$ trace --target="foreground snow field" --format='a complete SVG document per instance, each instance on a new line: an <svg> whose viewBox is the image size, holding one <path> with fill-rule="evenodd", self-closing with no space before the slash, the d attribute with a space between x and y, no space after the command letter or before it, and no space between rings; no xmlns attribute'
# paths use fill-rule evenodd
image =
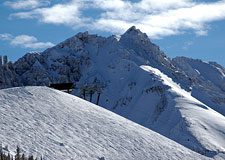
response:
<svg viewBox="0 0 225 160"><path fill-rule="evenodd" d="M209 159L206 157L194 152L171 140L155 132L141 126L124 118L93 104L71 95L45 87L22 87L20 88L15 88L0 90L0 142L4 145L8 145L10 150L15 150L17 144L22 147L25 153L32 153L38 156L42 156L46 159L77 159L99 159L103 157L107 160L127 160L166 159L188 159L186 160Z"/></svg>

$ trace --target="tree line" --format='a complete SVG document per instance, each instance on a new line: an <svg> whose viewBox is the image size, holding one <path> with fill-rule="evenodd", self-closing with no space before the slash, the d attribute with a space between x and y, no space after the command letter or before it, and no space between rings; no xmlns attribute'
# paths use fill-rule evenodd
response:
<svg viewBox="0 0 225 160"><path fill-rule="evenodd" d="M37 156L35 159L33 155L26 156L24 153L21 153L21 150L19 146L17 146L16 153L14 156L10 154L11 153L7 150L9 149L6 149L5 152L1 146L0 149L0 160L38 160ZM42 160L42 157L40 157L40 160ZM6 148L8 148L7 146Z"/></svg>

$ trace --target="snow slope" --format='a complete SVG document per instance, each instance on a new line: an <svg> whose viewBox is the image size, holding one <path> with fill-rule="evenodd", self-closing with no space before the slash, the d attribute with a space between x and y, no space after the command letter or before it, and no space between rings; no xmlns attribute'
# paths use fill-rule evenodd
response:
<svg viewBox="0 0 225 160"><path fill-rule="evenodd" d="M23 87L0 90L0 138L2 145L8 145L10 150L15 148L19 144L26 154L31 153L38 156L42 155L46 159L97 159L103 157L107 160L142 159L174 159L187 159L202 160L207 158L188 149L150 130L117 115L100 107L83 100L77 97L58 91L45 87Z"/></svg>
<svg viewBox="0 0 225 160"><path fill-rule="evenodd" d="M196 60L189 58L181 57L177 57L172 60L173 64L175 64L178 69L192 79L193 83L192 84L192 95L212 108L220 113L225 116L225 93L224 95L225 89L225 69L221 66L214 62L204 62L200 60Z"/></svg>
<svg viewBox="0 0 225 160"><path fill-rule="evenodd" d="M141 68L145 70L151 74L154 74L161 78L163 84L169 86L168 90L166 94L166 101L167 105L164 111L157 122L149 127L156 131L167 136L185 146L191 146L195 151L199 152L199 145L206 150L201 150L200 153L210 156L214 156L216 154L223 154L225 157L225 117L199 101L190 95L192 94L184 90L170 78L158 70L149 66L141 66Z"/></svg>

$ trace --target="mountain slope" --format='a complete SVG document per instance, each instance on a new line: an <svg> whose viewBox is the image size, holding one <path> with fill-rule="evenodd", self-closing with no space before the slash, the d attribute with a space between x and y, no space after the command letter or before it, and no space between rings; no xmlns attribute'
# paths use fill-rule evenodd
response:
<svg viewBox="0 0 225 160"><path fill-rule="evenodd" d="M180 159L207 159L207 158L188 149L152 131L130 121L104 109L78 98L59 91L53 90L46 87L27 87L23 88L16 88L0 90L0 110L1 116L0 124L1 128L0 133L0 137L1 143L15 148L17 143L26 152L36 154L40 157L41 153L45 159L98 159L98 157L103 157L108 160L113 159Z"/></svg>
<svg viewBox="0 0 225 160"><path fill-rule="evenodd" d="M151 74L154 74L161 78L163 84L169 87L165 94L166 107L157 121L152 124L154 125L149 124L150 128L171 138L183 145L188 146L199 153L198 147L205 148L205 150L201 150L200 153L210 156L217 154L218 151L224 154L225 148L225 117L199 101L190 95L191 94L182 89L179 85L173 82L171 78L162 73L157 69L153 68L149 66L140 66Z"/></svg>
<svg viewBox="0 0 225 160"><path fill-rule="evenodd" d="M178 69L189 77L191 77L193 82L192 85L192 95L197 98L201 101L205 103L212 108L220 113L225 116L225 93L224 95L225 89L225 68L219 65L214 62L204 62L200 60L196 60L189 58L181 57L177 57L172 60L172 61L177 67Z"/></svg>
<svg viewBox="0 0 225 160"><path fill-rule="evenodd" d="M79 88L93 88L102 92L99 104L103 107L131 120L151 129L193 150L211 157L225 152L224 139L225 127L223 98L225 97L225 92L221 88L225 82L223 73L213 74L212 64L208 64L197 61L192 64L188 63L179 58L171 60L161 51L157 45L153 44L147 36L135 27L131 27L123 35L119 36L102 37L88 34L88 32L80 33L51 48L48 49L43 52L32 52L19 59L14 65L15 71L20 78L24 85L48 85L51 83L74 82L78 89L74 90L72 94L83 97L83 91ZM192 73L196 66L201 67L196 69L203 73L201 77L196 80ZM93 102L96 102L97 94L93 94ZM214 80L210 79L210 74L217 76ZM224 69L213 63L218 68L224 73ZM86 98L89 99L89 92L86 90Z"/></svg>

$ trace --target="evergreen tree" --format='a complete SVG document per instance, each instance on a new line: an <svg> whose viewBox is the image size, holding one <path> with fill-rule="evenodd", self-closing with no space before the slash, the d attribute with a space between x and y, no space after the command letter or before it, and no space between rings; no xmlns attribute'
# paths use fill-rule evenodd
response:
<svg viewBox="0 0 225 160"><path fill-rule="evenodd" d="M2 149L2 147L0 147L0 160L6 160L6 158L5 154Z"/></svg>
<svg viewBox="0 0 225 160"><path fill-rule="evenodd" d="M0 149L0 160L4 159L3 158L3 152L1 147Z"/></svg>
<svg viewBox="0 0 225 160"><path fill-rule="evenodd" d="M7 157L3 151L1 149L1 154L0 152L1 156L0 154L0 160L7 160Z"/></svg>
<svg viewBox="0 0 225 160"><path fill-rule="evenodd" d="M10 154L9 150L5 146L3 151L3 146L2 148L0 144L0 160L38 160L37 156L35 159L33 155L31 155L28 157L26 157L24 153L22 155L20 147L18 146L17 145L16 153L15 157L10 155ZM41 160L43 160L42 155L40 159ZM9 154L4 153L6 152Z"/></svg>
<svg viewBox="0 0 225 160"><path fill-rule="evenodd" d="M33 155L32 155L30 156L29 156L28 160L34 160Z"/></svg>
<svg viewBox="0 0 225 160"><path fill-rule="evenodd" d="M23 160L27 160L27 159L24 154L23 154L21 158Z"/></svg>
<svg viewBox="0 0 225 160"><path fill-rule="evenodd" d="M19 146L17 146L15 158L15 160L21 160L20 154L20 150Z"/></svg>
<svg viewBox="0 0 225 160"><path fill-rule="evenodd" d="M7 160L10 160L10 153L8 153Z"/></svg>

